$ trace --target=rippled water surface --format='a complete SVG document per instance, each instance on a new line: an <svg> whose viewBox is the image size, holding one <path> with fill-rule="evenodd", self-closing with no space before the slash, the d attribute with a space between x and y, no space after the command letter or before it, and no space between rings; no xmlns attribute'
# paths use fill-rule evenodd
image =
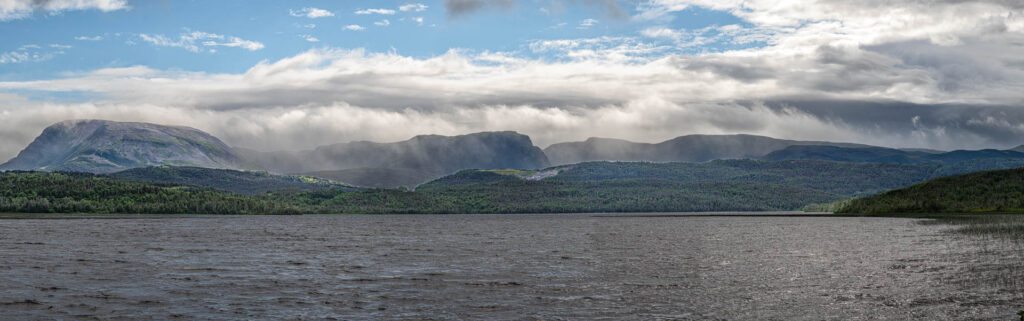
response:
<svg viewBox="0 0 1024 321"><path fill-rule="evenodd" d="M974 239L950 234L946 225L923 225L911 219L817 217L665 217L586 215L410 215L394 216L155 217L122 219L0 219L0 318L5 319L483 319L656 319L789 320L950 319L1015 320L1024 306L1020 250L1012 241Z"/></svg>

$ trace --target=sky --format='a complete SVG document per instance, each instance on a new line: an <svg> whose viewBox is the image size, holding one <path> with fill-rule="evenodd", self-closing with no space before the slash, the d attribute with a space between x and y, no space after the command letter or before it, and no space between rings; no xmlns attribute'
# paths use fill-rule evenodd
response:
<svg viewBox="0 0 1024 321"><path fill-rule="evenodd" d="M67 119L102 119L190 126L212 133L233 146L262 150L293 150L356 140L399 141L421 134L455 135L483 131L513 130L529 135L539 147L596 136L654 143L686 134L754 134L790 139L842 141L893 147L952 149L1007 148L1024 144L1024 2L1017 0L796 1L756 0L533 0L341 1L0 0L0 160L13 157L48 125Z"/></svg>

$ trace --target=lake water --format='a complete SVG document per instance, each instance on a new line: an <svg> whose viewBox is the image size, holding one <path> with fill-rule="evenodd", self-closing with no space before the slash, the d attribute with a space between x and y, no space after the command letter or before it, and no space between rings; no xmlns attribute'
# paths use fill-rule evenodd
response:
<svg viewBox="0 0 1024 321"><path fill-rule="evenodd" d="M1008 241L975 239L948 233L948 226L919 224L918 220L890 218L617 216L571 215L230 216L165 216L119 219L0 219L0 318L5 319L421 319L547 319L820 320L919 319L1016 320L1016 311L1024 309L1020 248Z"/></svg>

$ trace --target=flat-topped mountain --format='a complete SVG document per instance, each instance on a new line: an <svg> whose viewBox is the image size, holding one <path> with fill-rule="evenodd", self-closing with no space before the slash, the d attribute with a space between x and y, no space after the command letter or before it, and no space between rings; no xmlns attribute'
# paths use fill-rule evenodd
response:
<svg viewBox="0 0 1024 321"><path fill-rule="evenodd" d="M133 168L164 165L193 166L211 168L237 168L241 163L230 147L214 136L193 128L176 126L166 126L147 123L94 120L70 120L51 125L16 157L0 166L0 170L76 171L98 173L109 173Z"/></svg>
<svg viewBox="0 0 1024 321"><path fill-rule="evenodd" d="M404 141L389 143L361 141L323 146L308 151L286 152L272 152L238 151L255 167L281 173L307 173L333 179L348 177L357 181L341 181L355 185L377 187L414 186L425 181L465 169L493 169L504 168L533 169L546 167L550 165L543 151L534 145L529 137L515 132L486 132L455 136L423 135ZM377 184L366 179L365 175L375 175L388 172L388 181L401 185Z"/></svg>
<svg viewBox="0 0 1024 321"><path fill-rule="evenodd" d="M870 147L867 145L813 141L799 141L778 139L762 136L739 134L741 135L692 135L682 136L659 143L639 143L616 139L592 138L582 142L571 142L555 144L543 150L553 165L570 164L591 161L640 161L663 162L704 162L717 159L739 159L746 158L755 159L790 146L799 145L821 145L845 147Z"/></svg>

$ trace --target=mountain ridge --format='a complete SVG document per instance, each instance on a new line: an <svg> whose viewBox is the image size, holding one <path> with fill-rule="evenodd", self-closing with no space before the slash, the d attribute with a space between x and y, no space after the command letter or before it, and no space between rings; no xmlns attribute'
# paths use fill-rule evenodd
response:
<svg viewBox="0 0 1024 321"><path fill-rule="evenodd" d="M76 171L98 173L109 173L131 168L165 165L180 165L213 168L239 168L240 161L229 146L216 137L194 128L182 126L169 126L137 122L120 122L101 120L67 120L48 126L39 136L15 157L0 166L0 170Z"/></svg>

